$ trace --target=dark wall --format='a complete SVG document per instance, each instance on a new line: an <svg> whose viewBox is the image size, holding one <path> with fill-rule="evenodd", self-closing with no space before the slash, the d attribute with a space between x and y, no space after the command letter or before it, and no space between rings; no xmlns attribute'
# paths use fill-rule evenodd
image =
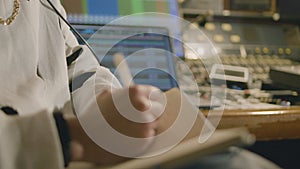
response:
<svg viewBox="0 0 300 169"><path fill-rule="evenodd" d="M282 20L287 21L292 21L297 23L300 24L300 1L298 0L277 0L278 4L279 14L280 12L281 18Z"/></svg>

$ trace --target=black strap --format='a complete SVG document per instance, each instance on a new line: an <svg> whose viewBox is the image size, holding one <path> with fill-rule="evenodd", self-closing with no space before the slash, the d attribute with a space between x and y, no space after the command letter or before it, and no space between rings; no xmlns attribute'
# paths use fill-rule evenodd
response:
<svg viewBox="0 0 300 169"><path fill-rule="evenodd" d="M3 106L5 107L1 107L1 109L5 114L10 115L18 115L18 112L14 109L8 106Z"/></svg>
<svg viewBox="0 0 300 169"><path fill-rule="evenodd" d="M66 122L61 112L56 112L52 114L55 120L58 132L60 139L61 144L63 152L64 162L66 168L71 160L70 148L71 138L70 136L68 127Z"/></svg>
<svg viewBox="0 0 300 169"><path fill-rule="evenodd" d="M69 56L67 58L67 66L69 66L79 57L83 50L84 49L80 48L77 50Z"/></svg>

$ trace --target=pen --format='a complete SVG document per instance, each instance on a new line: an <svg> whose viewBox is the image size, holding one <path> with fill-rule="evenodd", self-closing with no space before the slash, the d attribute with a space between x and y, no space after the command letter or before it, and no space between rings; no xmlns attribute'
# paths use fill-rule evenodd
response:
<svg viewBox="0 0 300 169"><path fill-rule="evenodd" d="M128 65L124 56L122 53L115 53L113 56L113 61L115 66L117 70L121 80L124 86L124 87L128 87L132 85L134 85L133 78L129 69Z"/></svg>

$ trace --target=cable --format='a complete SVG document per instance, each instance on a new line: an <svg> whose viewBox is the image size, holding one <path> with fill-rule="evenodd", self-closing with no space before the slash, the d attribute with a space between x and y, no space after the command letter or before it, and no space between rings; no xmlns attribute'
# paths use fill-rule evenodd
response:
<svg viewBox="0 0 300 169"><path fill-rule="evenodd" d="M79 38L82 43L88 47L91 52L97 60L100 65L100 63L101 62L98 58L96 54L89 44L87 42L75 28L66 20L56 8L52 3L52 2L49 1L51 0L47 0L47 1L53 9L58 16L68 25L75 35Z"/></svg>
<svg viewBox="0 0 300 169"><path fill-rule="evenodd" d="M100 64L101 61L100 61L95 53L91 47L87 42L73 26L66 20L56 8L50 1L51 0L47 0L47 1L53 9L58 16L68 25L73 32L79 39L84 45L86 45L91 52L98 62ZM74 95L70 94L70 98L72 106L71 105L74 115L77 116L73 102L73 96Z"/></svg>

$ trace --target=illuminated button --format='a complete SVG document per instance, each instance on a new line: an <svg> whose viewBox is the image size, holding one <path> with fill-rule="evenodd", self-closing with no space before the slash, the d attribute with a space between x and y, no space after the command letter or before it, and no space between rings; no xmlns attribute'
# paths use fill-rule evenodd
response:
<svg viewBox="0 0 300 169"><path fill-rule="evenodd" d="M258 47L256 47L254 51L256 54L260 54L261 53L261 49Z"/></svg>
<svg viewBox="0 0 300 169"><path fill-rule="evenodd" d="M280 55L284 54L284 52L283 48L278 48L278 52Z"/></svg>
<svg viewBox="0 0 300 169"><path fill-rule="evenodd" d="M205 25L205 29L211 31L215 30L216 28L215 24L213 23L206 23Z"/></svg>
<svg viewBox="0 0 300 169"><path fill-rule="evenodd" d="M230 37L230 41L233 43L239 43L240 41L241 40L239 35L231 35Z"/></svg>
<svg viewBox="0 0 300 169"><path fill-rule="evenodd" d="M286 54L289 55L292 53L291 49L290 48L286 48L285 51Z"/></svg>
<svg viewBox="0 0 300 169"><path fill-rule="evenodd" d="M213 38L215 42L224 42L224 36L220 34L216 34L216 36L215 34Z"/></svg>
<svg viewBox="0 0 300 169"><path fill-rule="evenodd" d="M228 23L224 23L220 25L222 26L221 27L223 31L228 31L226 32L232 31L232 25Z"/></svg>
<svg viewBox="0 0 300 169"><path fill-rule="evenodd" d="M269 49L265 47L264 46L263 51L264 54L268 54L269 53Z"/></svg>
<svg viewBox="0 0 300 169"><path fill-rule="evenodd" d="M225 16L230 16L231 14L232 13L228 10L223 10L222 14Z"/></svg>

